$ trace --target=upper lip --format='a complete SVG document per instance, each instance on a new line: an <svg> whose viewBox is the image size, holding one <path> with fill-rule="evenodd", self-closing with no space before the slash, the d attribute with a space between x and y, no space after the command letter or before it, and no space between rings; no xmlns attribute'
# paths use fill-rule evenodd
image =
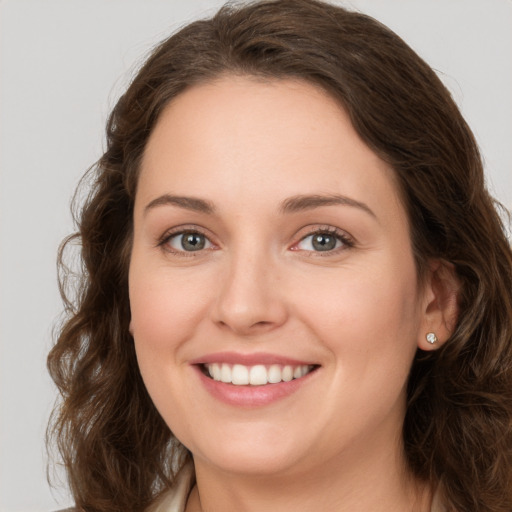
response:
<svg viewBox="0 0 512 512"><path fill-rule="evenodd" d="M270 353L256 353L246 354L231 352L218 352L216 353L208 354L195 359L189 362L193 365L221 363L234 364L240 364L245 366L264 365L272 365L272 364L297 366L302 365L311 365L316 364L310 361L306 361Z"/></svg>

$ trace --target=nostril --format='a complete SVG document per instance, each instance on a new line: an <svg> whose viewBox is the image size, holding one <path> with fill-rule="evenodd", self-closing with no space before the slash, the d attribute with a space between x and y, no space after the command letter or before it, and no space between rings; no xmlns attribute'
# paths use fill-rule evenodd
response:
<svg viewBox="0 0 512 512"><path fill-rule="evenodd" d="M265 321L257 321L259 322L255 322L252 327L266 327L273 324L271 323L273 322Z"/></svg>

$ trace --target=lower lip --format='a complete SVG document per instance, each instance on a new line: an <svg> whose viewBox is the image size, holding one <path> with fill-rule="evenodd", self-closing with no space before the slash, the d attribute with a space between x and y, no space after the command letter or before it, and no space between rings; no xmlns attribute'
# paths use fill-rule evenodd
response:
<svg viewBox="0 0 512 512"><path fill-rule="evenodd" d="M277 401L293 394L303 385L308 382L316 370L314 370L303 377L287 382L283 382L258 386L229 384L214 380L208 377L204 374L199 366L194 365L194 368L198 374L202 383L209 393L217 399L227 404L239 407L257 407L267 405Z"/></svg>

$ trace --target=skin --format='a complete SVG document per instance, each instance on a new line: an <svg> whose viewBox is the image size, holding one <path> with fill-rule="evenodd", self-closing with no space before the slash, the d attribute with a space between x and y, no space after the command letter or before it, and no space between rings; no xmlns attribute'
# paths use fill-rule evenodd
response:
<svg viewBox="0 0 512 512"><path fill-rule="evenodd" d="M129 277L132 326L140 370L151 397L172 431L193 453L197 480L186 511L340 510L361 511L430 510L430 490L408 474L402 453L401 430L405 412L405 385L417 346L426 350L425 334L433 329L442 343L446 333L441 289L434 269L420 286L411 249L408 221L389 167L360 140L342 107L318 87L298 81L259 81L255 78L230 76L190 88L171 102L162 114L150 138L143 159L134 210L134 235ZM227 351L240 354L271 353L313 363L319 367L293 394L259 407L237 407L214 398L205 388L191 362L208 354ZM328 204L283 213L283 202L299 195L341 196L365 205ZM342 237L334 250L319 252L311 245L311 233L328 229ZM199 211L160 199L165 194L198 198L213 206L214 212ZM205 248L198 251L183 251L180 233L189 229L200 231Z"/></svg>

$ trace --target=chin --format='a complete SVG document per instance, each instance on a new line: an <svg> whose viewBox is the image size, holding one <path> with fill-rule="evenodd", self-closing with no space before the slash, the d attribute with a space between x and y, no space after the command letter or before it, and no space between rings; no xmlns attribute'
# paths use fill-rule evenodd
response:
<svg viewBox="0 0 512 512"><path fill-rule="evenodd" d="M306 454L301 454L301 447L307 446L303 438L302 442L294 442L295 436L291 436L289 432L276 432L276 426L270 426L266 429L259 429L255 432L254 425L249 425L247 429L242 428L237 432L231 435L227 428L223 437L211 436L215 441L189 447L195 459L201 460L210 466L214 466L220 470L230 473L267 476L277 474L286 474L296 468L299 462Z"/></svg>
<svg viewBox="0 0 512 512"><path fill-rule="evenodd" d="M297 463L296 458L286 454L281 453L277 453L273 450L252 449L244 452L240 450L221 453L209 453L206 461L208 465L213 466L222 471L238 475L257 476L261 477L286 474L296 471L297 467ZM196 460L195 454L193 459Z"/></svg>

